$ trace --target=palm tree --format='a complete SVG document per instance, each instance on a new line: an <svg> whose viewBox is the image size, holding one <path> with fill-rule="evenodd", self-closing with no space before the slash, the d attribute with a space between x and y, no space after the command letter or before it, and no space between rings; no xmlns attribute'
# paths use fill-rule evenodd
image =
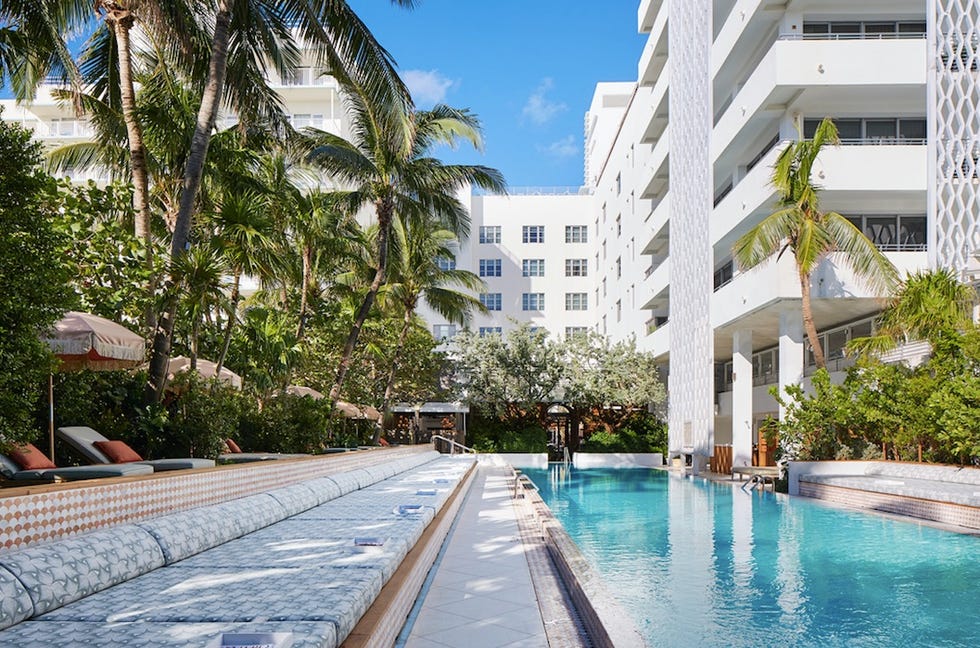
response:
<svg viewBox="0 0 980 648"><path fill-rule="evenodd" d="M778 194L777 209L736 241L733 250L734 257L742 269L754 268L774 255L791 251L795 260L801 291L801 306L804 326L817 368L825 367L825 359L814 322L811 303L810 276L822 260L833 252L841 252L844 261L874 290L884 294L898 283L898 275L893 265L855 225L838 213L820 211L819 188L813 181L811 175L813 165L825 145L839 143L836 127L830 118L825 118L817 128L812 140L801 140L791 144L780 154L774 168L771 182Z"/></svg>
<svg viewBox="0 0 980 648"><path fill-rule="evenodd" d="M207 220L212 232L213 245L219 249L231 271L232 278L228 309L228 318L225 328L221 350L216 361L217 367L216 372L220 372L228 351L241 297L241 279L243 275L259 276L272 274L280 264L274 253L279 249L276 245L277 233L274 223L268 212L267 200L261 195L247 191L239 193L227 192L217 211Z"/></svg>
<svg viewBox="0 0 980 648"><path fill-rule="evenodd" d="M945 269L918 272L908 276L901 286L889 300L877 323L876 336L854 339L848 346L848 350L864 355L890 350L898 344L914 340L926 340L935 347L938 342L952 333L973 327L972 310L977 294L972 286L962 283L954 271Z"/></svg>
<svg viewBox="0 0 980 648"><path fill-rule="evenodd" d="M341 0L217 0L213 20L208 68L200 106L185 168L179 209L171 242L171 259L184 253L188 247L194 209L211 135L226 85L226 76L232 71L229 102L239 109L239 115L247 115L263 89L270 61L280 74L294 68L299 60L294 33L311 49L317 64L326 63L334 76L362 88L378 111L403 111L410 103L408 92L396 74L390 57L347 4ZM173 331L176 303L171 299L163 310L154 339L147 393L148 400L159 400L163 393ZM394 4L412 8L415 0L391 0Z"/></svg>
<svg viewBox="0 0 980 648"><path fill-rule="evenodd" d="M430 148L439 143L455 144L459 140L469 141L478 150L482 144L478 119L469 112L439 105L428 111L408 111L399 115L378 110L365 90L348 82L346 88L352 122L352 141L325 132L317 135L318 145L311 153L311 160L353 189L343 194L347 209L353 213L366 206L373 206L378 229L375 253L375 274L358 311L345 344L329 397L334 403L339 398L359 334L386 276L392 225L395 219L420 218L429 213L441 225L462 238L468 233L469 215L455 193L470 183L492 191L504 191L504 180L498 170L478 165L447 165L429 156Z"/></svg>
<svg viewBox="0 0 980 648"><path fill-rule="evenodd" d="M485 283L474 273L454 268L455 255L451 246L458 240L454 233L430 222L411 219L406 224L396 219L393 224L394 243L390 263L390 280L379 295L379 300L386 305L398 306L402 314L402 324L396 346L392 353L381 409L386 415L393 395L396 374L404 347L419 304L423 302L451 323L465 324L473 311L488 312L478 298L454 288L462 288L474 293L485 289Z"/></svg>
<svg viewBox="0 0 980 648"><path fill-rule="evenodd" d="M176 285L179 300L190 322L189 343L189 355L192 370L196 367L201 329L205 319L210 317L213 312L227 308L226 285L224 278L229 269L219 249L208 246L201 246L180 257L173 272L178 281Z"/></svg>

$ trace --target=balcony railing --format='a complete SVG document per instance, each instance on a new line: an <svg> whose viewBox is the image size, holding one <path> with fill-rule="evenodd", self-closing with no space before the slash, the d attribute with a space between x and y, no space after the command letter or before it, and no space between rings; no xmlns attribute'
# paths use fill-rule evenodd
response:
<svg viewBox="0 0 980 648"><path fill-rule="evenodd" d="M845 40L849 41L856 40L923 40L927 38L926 32L916 32L900 33L896 32L894 33L875 33L871 34L857 33L852 34L846 33L812 33L808 34L798 33L787 33L778 35L778 40L790 40L794 41L805 40L811 41L816 40Z"/></svg>

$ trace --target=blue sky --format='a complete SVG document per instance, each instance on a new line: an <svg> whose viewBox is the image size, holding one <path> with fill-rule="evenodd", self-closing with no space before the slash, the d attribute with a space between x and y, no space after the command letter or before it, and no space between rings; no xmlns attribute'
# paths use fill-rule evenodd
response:
<svg viewBox="0 0 980 648"><path fill-rule="evenodd" d="M498 0L490 3L471 0L421 0L414 11L401 9L384 0L349 0L351 5L395 59L420 108L428 107L437 101L474 111L484 123L485 150L482 155L466 151L438 153L446 160L485 164L501 170L510 186L581 185L583 173L582 149L584 114L590 104L595 84L600 81L630 81L636 78L636 65L644 43L636 28L637 0Z"/></svg>

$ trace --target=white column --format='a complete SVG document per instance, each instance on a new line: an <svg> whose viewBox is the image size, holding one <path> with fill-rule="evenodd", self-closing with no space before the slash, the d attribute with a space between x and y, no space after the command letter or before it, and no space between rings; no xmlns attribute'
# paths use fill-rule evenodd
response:
<svg viewBox="0 0 980 648"><path fill-rule="evenodd" d="M785 396L785 387L789 385L798 384L802 382L804 371L804 337L802 317L802 312L798 303L788 307L780 313L779 346L779 388L781 396ZM784 407L780 406L780 419L784 418Z"/></svg>
<svg viewBox="0 0 980 648"><path fill-rule="evenodd" d="M713 451L714 398L713 333L709 313L714 262L709 223L705 215L711 212L714 185L710 140L712 121L711 47L712 39L712 3L708 0L686 0L669 4L669 51L670 81L669 104L671 141L681 143L670 148L669 164L670 186L670 325L671 329L669 389L669 445L671 454L691 453L694 474L703 471Z"/></svg>
<svg viewBox="0 0 980 648"><path fill-rule="evenodd" d="M732 405L732 466L750 466L752 462L753 383L752 368L752 329L736 331L733 336L732 372L733 376Z"/></svg>

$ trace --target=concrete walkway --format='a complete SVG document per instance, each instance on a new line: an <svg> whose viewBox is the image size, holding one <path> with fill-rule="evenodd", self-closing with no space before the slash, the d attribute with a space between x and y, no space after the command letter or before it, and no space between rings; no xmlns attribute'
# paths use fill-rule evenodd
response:
<svg viewBox="0 0 980 648"><path fill-rule="evenodd" d="M433 568L436 572L405 644L406 648L496 648L500 647L547 648L549 644L528 563L528 548L524 545L513 504L511 472L504 468L481 466L457 520L456 527L447 538L445 553Z"/></svg>

